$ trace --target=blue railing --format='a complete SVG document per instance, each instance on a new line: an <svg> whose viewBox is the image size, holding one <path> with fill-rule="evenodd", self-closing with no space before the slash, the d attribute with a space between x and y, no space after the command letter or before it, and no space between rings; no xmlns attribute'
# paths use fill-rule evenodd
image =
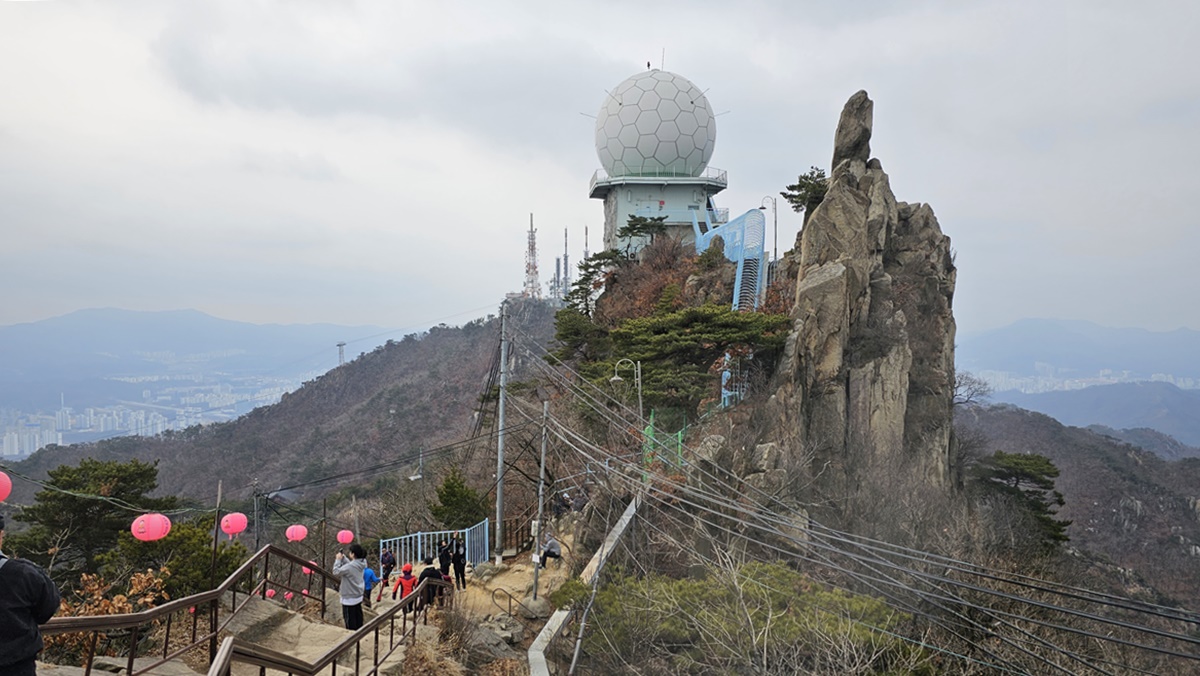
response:
<svg viewBox="0 0 1200 676"><path fill-rule="evenodd" d="M471 528L460 530L447 530L415 533L393 538L380 540L380 557L385 548L391 550L396 559L397 570L406 562L417 564L428 556L437 557L439 544L443 539L448 541L455 535L462 536L465 542L467 562L474 566L488 560L490 551L489 540L489 519L485 519Z"/></svg>

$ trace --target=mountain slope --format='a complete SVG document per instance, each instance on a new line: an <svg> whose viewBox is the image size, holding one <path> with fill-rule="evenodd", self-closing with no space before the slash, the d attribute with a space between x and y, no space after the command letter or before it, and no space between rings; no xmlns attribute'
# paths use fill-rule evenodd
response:
<svg viewBox="0 0 1200 676"><path fill-rule="evenodd" d="M1200 475L1200 459L1187 459L1170 462L1140 448L1075 427L1067 427L1044 415L1003 405L960 412L959 423L984 433L988 440L986 452L1001 451L1040 454L1050 458L1062 472L1055 485L1064 496L1065 504L1058 515L1073 522L1068 529L1072 547L1094 551L1143 576L1153 587L1194 608L1200 600Z"/></svg>
<svg viewBox="0 0 1200 676"><path fill-rule="evenodd" d="M1183 390L1165 382L1136 382L1089 387L1080 390L1060 391L1031 394L1009 391L994 393L994 399L1048 415L1065 424L1083 427L1090 425L1101 425L1115 429L1149 428L1170 436L1190 446L1200 446L1200 391Z"/></svg>
<svg viewBox="0 0 1200 676"><path fill-rule="evenodd" d="M159 460L160 492L212 500L219 477L225 480L226 490L246 488L254 478L268 489L373 465L463 438L467 433L496 350L500 322L494 317L457 328L438 326L419 339L414 336L388 343L320 376L271 406L259 408L229 423L194 428L153 438L123 437L94 444L46 448L16 466L21 473L42 477L48 469L83 458ZM526 334L545 345L553 331L553 311L546 303L516 303L510 320ZM26 482L18 482L14 501L27 501L33 493Z"/></svg>

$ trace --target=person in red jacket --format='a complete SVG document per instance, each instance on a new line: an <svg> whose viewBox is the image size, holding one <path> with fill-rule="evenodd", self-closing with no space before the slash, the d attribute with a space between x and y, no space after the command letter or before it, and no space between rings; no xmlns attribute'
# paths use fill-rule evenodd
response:
<svg viewBox="0 0 1200 676"><path fill-rule="evenodd" d="M418 578L412 574L412 563L405 563L393 589L392 596L393 601L397 599L397 592L402 592L400 595L401 600L412 594L418 580ZM404 612L408 612L409 608L405 607Z"/></svg>

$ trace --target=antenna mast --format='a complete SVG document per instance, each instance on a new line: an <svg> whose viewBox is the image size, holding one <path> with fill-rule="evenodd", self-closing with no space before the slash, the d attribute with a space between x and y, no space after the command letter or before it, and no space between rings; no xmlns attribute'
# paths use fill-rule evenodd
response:
<svg viewBox="0 0 1200 676"><path fill-rule="evenodd" d="M541 299L541 287L537 264L536 231L533 224L533 214L530 213L530 225L528 233L528 245L526 255L526 271L523 295L528 298Z"/></svg>

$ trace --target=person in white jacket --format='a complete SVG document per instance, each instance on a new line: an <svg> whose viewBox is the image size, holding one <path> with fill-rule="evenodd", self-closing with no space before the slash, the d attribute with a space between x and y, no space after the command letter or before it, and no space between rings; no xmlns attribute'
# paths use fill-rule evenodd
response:
<svg viewBox="0 0 1200 676"><path fill-rule="evenodd" d="M364 572L366 565L366 551L360 544L355 543L349 546L349 557L345 556L340 550L337 554L332 572L340 580L339 593L342 606L343 617L346 628L352 631L359 629L363 623L363 613L362 606L365 593Z"/></svg>

